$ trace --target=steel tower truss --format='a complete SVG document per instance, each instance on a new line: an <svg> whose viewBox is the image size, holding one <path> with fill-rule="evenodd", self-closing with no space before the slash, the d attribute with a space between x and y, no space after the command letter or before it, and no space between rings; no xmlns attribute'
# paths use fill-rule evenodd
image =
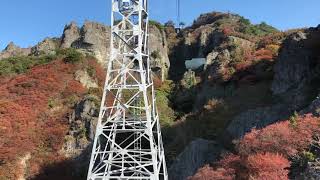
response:
<svg viewBox="0 0 320 180"><path fill-rule="evenodd" d="M132 179L168 180L158 114L155 103L155 96L149 59L148 38L148 23L147 0L112 0L111 33L111 50L110 59L108 65L106 81L96 131L88 173L87 180Z"/></svg>

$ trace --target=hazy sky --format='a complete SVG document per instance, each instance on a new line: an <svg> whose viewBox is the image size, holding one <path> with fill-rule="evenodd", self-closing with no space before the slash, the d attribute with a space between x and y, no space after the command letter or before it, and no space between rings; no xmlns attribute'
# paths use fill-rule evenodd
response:
<svg viewBox="0 0 320 180"><path fill-rule="evenodd" d="M32 46L46 37L60 36L63 30L64 25L72 21L76 21L80 25L86 20L98 21L102 23L109 24L110 18L110 4L111 0L0 0L0 51L11 41L23 47ZM264 21L282 30L291 28L317 26L320 22L320 0L181 0L181 19L188 24L189 24L202 13L216 11L237 13L249 19L254 23L258 23ZM176 0L149 0L150 8L150 15L152 19L162 22L166 22L170 19L176 20Z"/></svg>

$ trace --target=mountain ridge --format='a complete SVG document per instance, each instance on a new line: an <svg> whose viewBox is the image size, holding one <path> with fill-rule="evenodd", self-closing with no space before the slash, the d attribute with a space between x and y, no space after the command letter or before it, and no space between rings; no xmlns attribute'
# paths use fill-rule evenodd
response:
<svg viewBox="0 0 320 180"><path fill-rule="evenodd" d="M254 159L261 159L260 169L269 165L268 158L280 163L272 165L272 172L279 170L279 174L273 174L273 177L298 178L299 173L311 178L318 174L316 160L320 157L316 149L309 149L311 137L319 134L314 127L318 124L319 110L319 87L318 83L320 62L320 27L281 32L265 24L253 25L244 18L236 14L212 12L202 15L190 26L177 33L171 21L163 25L156 22L151 22L150 51L152 69L155 76L154 80L166 154L171 179L178 180L192 179L199 180L214 176L223 179L234 179L251 176L258 178L271 177L254 170L258 164ZM104 76L103 59L108 59L108 27L98 23L87 22L80 29L73 21L65 27L61 38L47 38L25 52L11 43L0 55L5 56L0 62L0 72L1 80L0 117L7 120L2 122L0 131L10 131L11 125L23 127L23 122L28 122L31 128L30 133L38 134L32 123L39 121L45 125L49 125L44 134L42 139L33 139L34 135L16 136L33 143L21 144L26 146L30 154L11 153L10 160L0 156L0 178L13 179L19 177L27 179L85 179L91 142L93 138ZM297 130L306 130L306 136L299 139L305 146L292 146L296 160L284 153L282 146L277 146L275 151L263 151L257 150L259 143L278 143L285 140L288 144L296 142L281 133L281 129L295 137ZM207 63L195 70L186 70L185 59L205 58ZM0 136L0 144L7 144L16 152L15 137ZM18 117L13 117L16 121L10 121L11 109L16 109ZM19 173L13 174L4 170L8 168L19 168ZM281 138L264 141L269 133ZM62 78L67 78L71 83L60 85ZM258 139L254 144L247 143L252 136ZM41 107L30 108L37 101L41 102ZM0 148L0 152L9 153L8 147ZM47 116L56 114L61 116L54 120ZM53 94L46 86L59 89ZM37 115L42 108L46 113ZM62 111L64 106L69 112ZM263 135L257 137L257 131ZM20 101L28 101L27 105ZM297 166L301 162L304 166Z"/></svg>

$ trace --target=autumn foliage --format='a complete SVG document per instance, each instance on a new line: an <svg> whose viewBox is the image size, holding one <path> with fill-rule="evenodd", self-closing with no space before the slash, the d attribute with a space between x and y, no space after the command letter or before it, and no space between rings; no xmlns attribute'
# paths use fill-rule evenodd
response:
<svg viewBox="0 0 320 180"><path fill-rule="evenodd" d="M267 49L260 49L256 51L254 55L256 60L272 60L274 56L273 52L271 50Z"/></svg>
<svg viewBox="0 0 320 180"><path fill-rule="evenodd" d="M29 169L29 175L37 174L41 167L47 164L64 159L58 153L63 145L64 139L69 127L65 114L70 110L64 103L71 97L81 97L87 91L80 82L74 80L74 73L79 69L84 67L78 64L66 63L61 60L56 60L51 63L34 67L24 74L17 75L13 77L1 77L0 82L0 178L9 179L17 179L19 171L15 173L14 169L19 169L19 160L28 153L32 156ZM94 62L89 61L89 66L93 67L101 82L103 77L102 68L98 68L98 65ZM54 111L48 104L53 98L57 104Z"/></svg>
<svg viewBox="0 0 320 180"><path fill-rule="evenodd" d="M246 135L244 137L238 144L236 149L238 153L236 154L227 155L221 160L212 166L206 166L198 170L197 174L189 178L191 180L211 180L248 179L271 180L283 180L287 179L291 162L287 160L308 148L312 142L313 136L320 134L320 118L313 117L312 115L306 115L304 116L296 116L293 123L289 121L285 121L274 124L260 130L254 130Z"/></svg>
<svg viewBox="0 0 320 180"><path fill-rule="evenodd" d="M290 167L290 163L289 160L282 156L282 155L270 153L267 153L263 154L255 154L248 156L248 157L244 162L245 167L248 171L248 179L270 180L281 180L288 179L288 172L289 174L288 168Z"/></svg>
<svg viewBox="0 0 320 180"><path fill-rule="evenodd" d="M319 127L320 123L320 119L307 114L306 116L296 118L297 124L293 126L289 121L285 121L274 124L260 130L254 130L246 135L240 142L238 147L239 153L245 156L253 153L262 152L267 152L280 153L286 157L290 157L307 148L311 144L312 138L315 134L320 134L320 129Z"/></svg>
<svg viewBox="0 0 320 180"><path fill-rule="evenodd" d="M262 154L255 154L245 157L241 157L233 154L225 156L224 158L212 167L208 166L208 165L200 169L195 176L189 178L189 180L222 180L245 179L273 180L281 180L288 179L288 170L290 163L287 159L282 156L278 154L268 153Z"/></svg>

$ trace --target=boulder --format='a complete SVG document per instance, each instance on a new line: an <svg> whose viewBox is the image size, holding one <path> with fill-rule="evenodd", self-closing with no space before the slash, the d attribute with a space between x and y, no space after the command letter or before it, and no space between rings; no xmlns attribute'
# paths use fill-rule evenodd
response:
<svg viewBox="0 0 320 180"><path fill-rule="evenodd" d="M197 139L193 141L185 148L185 149L177 158L170 167L168 171L169 175L169 179L174 180L185 180L190 176L194 175L198 169L202 167L206 164L210 163L218 159L220 155L223 150L223 148L219 145L216 142L202 139Z"/></svg>

